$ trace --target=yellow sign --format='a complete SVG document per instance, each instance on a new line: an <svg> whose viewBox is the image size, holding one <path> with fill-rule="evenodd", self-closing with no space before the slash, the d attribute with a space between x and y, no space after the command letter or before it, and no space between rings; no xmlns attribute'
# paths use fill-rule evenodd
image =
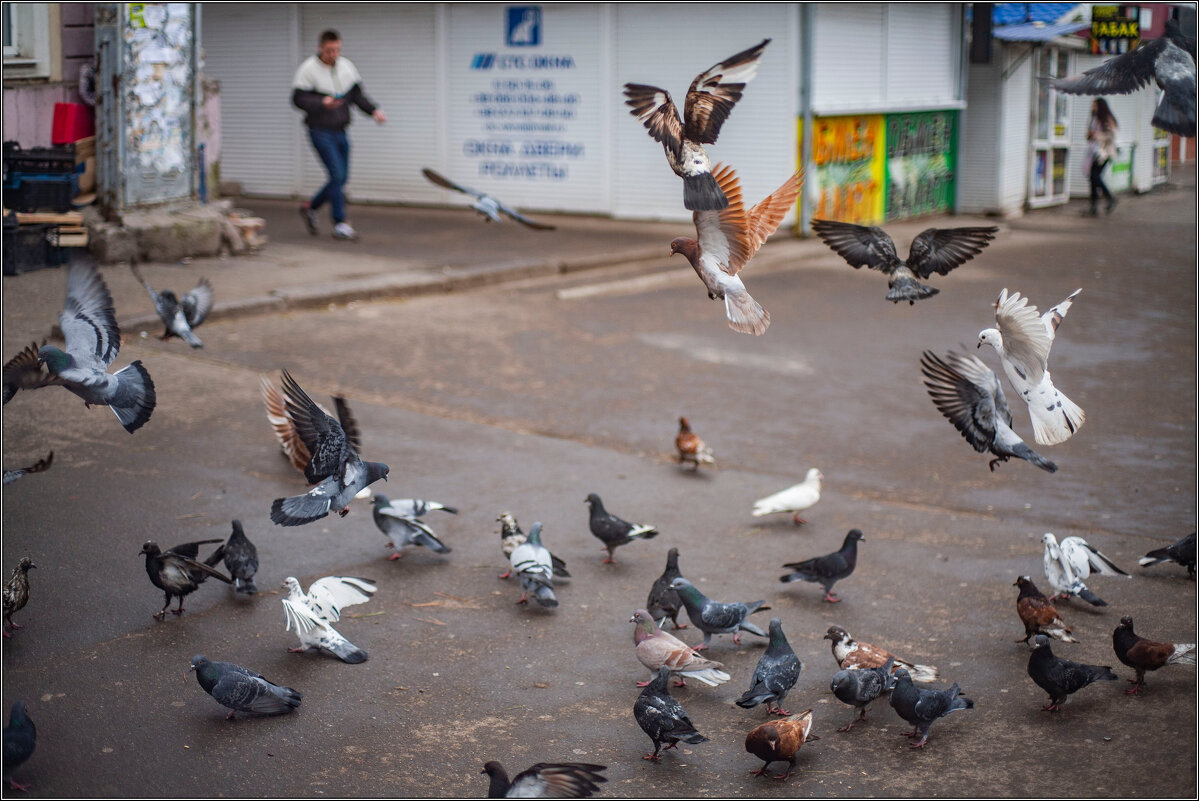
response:
<svg viewBox="0 0 1199 801"><path fill-rule="evenodd" d="M841 221L867 225L879 224L885 220L885 129L883 115L856 115L850 116L816 118L813 123L812 169L809 173L805 190L813 195L811 218ZM803 123L801 118L799 125L800 158L802 162Z"/></svg>

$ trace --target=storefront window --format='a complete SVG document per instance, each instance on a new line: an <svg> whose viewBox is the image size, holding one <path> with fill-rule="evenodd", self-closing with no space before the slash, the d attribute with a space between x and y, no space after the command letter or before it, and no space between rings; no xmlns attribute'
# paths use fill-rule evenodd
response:
<svg viewBox="0 0 1199 801"><path fill-rule="evenodd" d="M1034 100L1032 134L1032 162L1030 172L1029 205L1035 207L1067 202L1068 197L1067 176L1069 148L1071 97L1053 90L1048 79L1069 76L1070 52L1053 48L1038 48L1034 54L1036 95Z"/></svg>

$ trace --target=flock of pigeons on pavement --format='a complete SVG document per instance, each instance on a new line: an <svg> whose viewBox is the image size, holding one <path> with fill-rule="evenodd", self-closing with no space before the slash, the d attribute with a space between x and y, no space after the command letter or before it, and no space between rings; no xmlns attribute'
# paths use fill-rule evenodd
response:
<svg viewBox="0 0 1199 801"><path fill-rule="evenodd" d="M764 631L749 618L771 608L763 602L716 602L680 573L678 548L669 548L665 568L631 618L636 659L651 673L634 703L633 715L654 745L646 760L660 761L664 750L708 741L669 689L694 682L716 688L732 679L722 663L701 654L717 635L753 634L769 641L737 706L779 716L750 729L744 748L763 761L759 776L775 761L789 763L779 780L792 774L801 745L813 739L813 708L795 714L783 707L803 668L776 616ZM771 316L748 292L739 274L795 204L803 182L799 171L748 211L733 168L710 164L706 152L757 70L769 38L697 75L686 96L682 118L667 91L647 84L625 84L626 104L664 150L670 168L683 179L683 204L692 211L697 237L674 239L670 252L685 255L735 331L761 336ZM336 417L319 404L284 369L280 389L263 375L261 386L267 417L283 452L312 488L269 504L269 518L279 526L303 526L335 513L345 517L354 498L371 498L373 518L397 560L410 545L451 553L424 518L432 512L458 513L453 507L421 499L390 500L370 487L389 473L387 464L362 460L359 428L344 398L334 398ZM94 266L71 264L59 323L66 348L33 343L3 366L4 404L19 391L59 384L90 405L108 406L130 434L147 424L156 406L154 383L140 360L110 374L122 343L109 290ZM1045 711L1058 711L1071 695L1096 681L1117 679L1110 667L1076 663L1053 654L1050 641L1078 642L1053 601L1075 597L1097 606L1107 605L1085 582L1093 576L1128 576L1082 537L1043 537L1047 598L1027 575L1017 578L1016 608L1031 650L1027 675L1049 695ZM1041 314L1027 297L1004 288L994 305L996 326L980 331L977 341L994 349L1011 386L1028 408L1037 445L1055 446L1077 433L1085 421L1084 411L1055 386L1047 365L1058 328L1081 289ZM826 632L838 670L830 678L831 693L854 711L839 733L867 720L869 704L884 695L922 748L936 719L975 706L956 683L945 689L916 686L941 680L936 667L914 663L832 626ZM818 236L854 268L869 267L889 276L888 301L915 303L939 291L920 282L947 273L983 252L998 231L993 226L926 230L914 239L905 261L889 236L877 228L819 219L812 224ZM976 451L993 454L989 469L1015 456L1053 473L1058 466L1032 450L1012 428L1012 415L997 375L976 354L924 352L920 362L931 401ZM161 548L151 540L142 547L148 579L166 598L155 619L182 614L184 598L210 578L230 584L239 593L254 595L258 556L240 521L234 519L230 536ZM285 579L284 626L298 637L296 652L315 649L354 665L369 655L334 629L345 607L368 602L377 591L375 582L351 576L327 576L303 588L293 576ZM1173 83L1189 67L1190 135L1194 135L1194 43L1184 65L1165 36L1060 86L1069 92L1133 91L1156 75L1167 104L1180 104ZM190 664L201 687L229 711L261 715L289 714L301 705L302 694L241 666L196 655ZM540 521L524 530L509 512L499 515L501 550L521 588L520 602L556 608L555 582L571 575L543 541ZM597 791L606 766L575 762L539 763L511 778L499 762L488 761L489 796L583 797ZM1146 671L1196 662L1195 644L1156 642L1136 635L1131 617L1123 616L1112 637L1116 657L1135 672L1131 694L1144 688ZM169 336L203 347L193 331L213 309L213 290L206 280L182 297L153 288L132 268L149 294ZM824 602L840 602L832 588L853 574L864 532L853 528L835 553L786 564L780 581L821 584ZM594 492L586 497L590 529L613 561L617 548L659 536L655 526L622 520ZM790 514L797 526L820 497L822 472L812 467L803 482L755 502L752 515ZM4 737L4 781L23 790L11 773L33 753L37 733L24 702L16 701ZM11 618L29 602L31 558L24 557L3 587L4 637L22 627ZM715 463L715 456L683 417L676 437L677 461L695 471ZM1141 558L1143 567L1173 560L1195 575L1195 533ZM492 220L499 210L532 227L540 227L490 199L426 170L429 181L477 196L476 208ZM50 468L54 452L30 467L4 471L4 484ZM683 629L682 611L704 640L691 647L664 628ZM1138 82L1114 82L1131 68ZM200 547L219 546L202 559Z"/></svg>

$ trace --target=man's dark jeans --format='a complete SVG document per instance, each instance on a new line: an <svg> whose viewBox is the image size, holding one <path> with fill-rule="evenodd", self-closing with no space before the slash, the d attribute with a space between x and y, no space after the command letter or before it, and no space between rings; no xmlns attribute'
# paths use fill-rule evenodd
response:
<svg viewBox="0 0 1199 801"><path fill-rule="evenodd" d="M331 204L331 211L334 224L346 221L346 209L344 187L348 179L350 142L345 131L315 128L310 128L309 132L312 143L329 175L328 181L312 199L309 206L315 211L327 201Z"/></svg>

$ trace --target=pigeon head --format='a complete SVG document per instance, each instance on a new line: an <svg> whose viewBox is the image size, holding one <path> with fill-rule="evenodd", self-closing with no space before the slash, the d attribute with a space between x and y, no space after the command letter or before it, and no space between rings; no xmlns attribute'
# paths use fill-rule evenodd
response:
<svg viewBox="0 0 1199 801"><path fill-rule="evenodd" d="M28 721L26 706L22 700L15 701L11 709L9 727L12 728L22 728Z"/></svg>
<svg viewBox="0 0 1199 801"><path fill-rule="evenodd" d="M532 524L529 531L526 542L536 545L542 545L540 537L542 527L542 523L538 521Z"/></svg>
<svg viewBox="0 0 1199 801"><path fill-rule="evenodd" d="M490 779L490 783L488 793L488 797L504 797L511 786L508 775L502 765L496 761L488 761L482 769L481 774L487 774Z"/></svg>
<svg viewBox="0 0 1199 801"><path fill-rule="evenodd" d="M46 366L48 370L56 375L71 367L73 361L71 356L53 345L43 345L38 352L38 363Z"/></svg>
<svg viewBox="0 0 1199 801"><path fill-rule="evenodd" d="M823 638L831 640L835 644L843 642L850 639L848 632L842 628L837 626L830 626Z"/></svg>
<svg viewBox="0 0 1199 801"><path fill-rule="evenodd" d="M202 655L195 655L191 661L191 666L189 670L193 672L197 671L210 662L206 656Z"/></svg>
<svg viewBox="0 0 1199 801"><path fill-rule="evenodd" d="M1126 630L1131 633L1133 630L1133 619L1129 616L1123 616L1120 620L1119 626L1116 628Z"/></svg>
<svg viewBox="0 0 1199 801"><path fill-rule="evenodd" d="M1034 639L1032 645L1032 650L1036 650L1042 648L1049 648L1050 644L1049 637L1043 634L1038 634Z"/></svg>
<svg viewBox="0 0 1199 801"><path fill-rule="evenodd" d="M657 625L652 617L646 609L638 609L628 621L637 624L634 631L634 643L639 644L644 640L653 636L657 629Z"/></svg>
<svg viewBox="0 0 1199 801"><path fill-rule="evenodd" d="M680 576L672 580L669 589L678 590L684 588L694 588L694 585L690 581L685 578Z"/></svg>
<svg viewBox="0 0 1199 801"><path fill-rule="evenodd" d="M163 290L158 294L168 303L173 306L178 305L178 299L172 290Z"/></svg>
<svg viewBox="0 0 1199 801"><path fill-rule="evenodd" d="M781 626L781 619L776 617L770 620L768 629L769 633L769 640L772 645L780 645L787 642Z"/></svg>
<svg viewBox="0 0 1199 801"><path fill-rule="evenodd" d="M680 433L685 433L691 431L689 422L686 417L679 417L679 427Z"/></svg>
<svg viewBox="0 0 1199 801"><path fill-rule="evenodd" d="M148 541L143 544L139 554L148 556L157 555L162 552L156 542L152 541Z"/></svg>
<svg viewBox="0 0 1199 801"><path fill-rule="evenodd" d="M584 502L593 508L603 508L602 501L598 495L594 493L589 493Z"/></svg>
<svg viewBox="0 0 1199 801"><path fill-rule="evenodd" d="M27 572L29 569L37 567L29 557L22 557L17 568L23 572Z"/></svg>
<svg viewBox="0 0 1199 801"><path fill-rule="evenodd" d="M675 238L671 243L671 256L678 253L682 254L694 265L698 252L698 244L696 240L684 237Z"/></svg>
<svg viewBox="0 0 1199 801"><path fill-rule="evenodd" d="M1021 589L1032 584L1030 576L1024 575L1026 576L1020 576L1013 585L1021 588Z"/></svg>
<svg viewBox="0 0 1199 801"><path fill-rule="evenodd" d="M985 343L991 345L997 352L1001 350L1003 341L1001 333L996 328L989 328L981 331L978 336L978 342L976 347L980 347Z"/></svg>
<svg viewBox="0 0 1199 801"><path fill-rule="evenodd" d="M844 669L837 672L834 676L830 685L830 689L835 693L840 689L845 689L853 687L856 676L851 674L850 670Z"/></svg>
<svg viewBox="0 0 1199 801"><path fill-rule="evenodd" d="M678 569L678 559L679 553L678 549L671 547L668 552L667 567L668 569L672 568L676 570Z"/></svg>
<svg viewBox="0 0 1199 801"><path fill-rule="evenodd" d="M374 494L372 501L373 505L376 509L388 506L390 503L388 497L380 494Z"/></svg>
<svg viewBox="0 0 1199 801"><path fill-rule="evenodd" d="M501 528L500 532L502 538L515 534L520 531L517 522L510 512L503 512L496 520L501 523Z"/></svg>
<svg viewBox="0 0 1199 801"><path fill-rule="evenodd" d="M303 594L299 583L296 578L288 576L282 584L282 587L288 590L292 595L301 595Z"/></svg>
<svg viewBox="0 0 1199 801"><path fill-rule="evenodd" d="M367 483L369 484L380 479L388 480L389 468L387 464L375 462L365 462L367 473Z"/></svg>
<svg viewBox="0 0 1199 801"><path fill-rule="evenodd" d="M824 477L820 470L813 467L808 470L806 476L806 481L822 481Z"/></svg>
<svg viewBox="0 0 1199 801"><path fill-rule="evenodd" d="M664 693L668 694L668 680L671 674L671 667L662 664L659 668L656 676L647 686L644 692L652 694L660 694Z"/></svg>
<svg viewBox="0 0 1199 801"><path fill-rule="evenodd" d="M894 671L893 675L897 681L904 680L911 683L911 677L907 670L901 667Z"/></svg>
<svg viewBox="0 0 1199 801"><path fill-rule="evenodd" d="M858 529L852 529L847 534L845 542L847 544L859 541L865 541L864 535L862 531Z"/></svg>

